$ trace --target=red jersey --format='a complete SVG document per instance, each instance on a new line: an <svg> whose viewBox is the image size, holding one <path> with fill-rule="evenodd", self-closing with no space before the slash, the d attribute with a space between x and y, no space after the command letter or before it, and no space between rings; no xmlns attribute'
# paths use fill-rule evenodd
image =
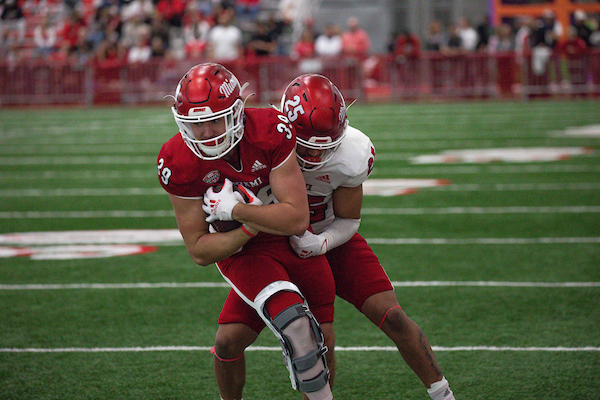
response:
<svg viewBox="0 0 600 400"><path fill-rule="evenodd" d="M266 204L273 203L274 197L270 191L269 174L291 157L295 157L295 136L286 117L275 109L259 108L248 108L244 110L245 116L244 134L239 143L240 164L238 169L222 159L206 161L199 158L190 150L179 133L163 145L158 156L158 173L160 183L168 193L182 198L201 199L208 188L224 182L225 178L249 188ZM228 283L254 307L253 301L261 290L276 281L292 281L297 284L311 306L315 305L315 316L322 322L333 322L333 306L335 291L332 272L324 256L305 259L298 258L289 244L287 237L260 232L256 237L248 241L241 251L215 263ZM259 318L255 311L253 315Z"/></svg>
<svg viewBox="0 0 600 400"><path fill-rule="evenodd" d="M249 188L259 197L265 205L273 202L269 184L269 175L270 171L277 168L290 157L295 155L295 136L283 114L272 108L246 108L244 134L238 145L241 162L238 169L222 159L208 161L200 159L188 148L179 132L163 145L158 157L159 180L164 189L169 193L178 197L200 199L208 188L224 182L225 178Z"/></svg>

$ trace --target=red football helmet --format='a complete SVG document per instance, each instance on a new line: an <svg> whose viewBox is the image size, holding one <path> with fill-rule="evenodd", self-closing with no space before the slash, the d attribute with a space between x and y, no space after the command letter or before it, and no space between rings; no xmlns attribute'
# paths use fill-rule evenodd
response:
<svg viewBox="0 0 600 400"><path fill-rule="evenodd" d="M300 165L303 170L320 168L333 156L334 152L341 143L345 135L345 129L348 124L344 99L339 90L331 81L322 75L312 74L305 74L296 78L289 84L284 93L281 102L281 110L289 119L294 126L296 131L298 144L307 148L321 151L318 157L301 156L297 154Z"/></svg>
<svg viewBox="0 0 600 400"><path fill-rule="evenodd" d="M175 120L186 144L199 158L206 160L213 160L222 157L234 148L243 136L243 113L244 105L241 95L242 89L236 77L228 70L221 65L212 63L204 63L192 67L182 78L177 87L175 97L175 103L172 108ZM215 137L202 140L195 136L192 127L195 124L210 122L217 123L219 119L224 119L225 132Z"/></svg>

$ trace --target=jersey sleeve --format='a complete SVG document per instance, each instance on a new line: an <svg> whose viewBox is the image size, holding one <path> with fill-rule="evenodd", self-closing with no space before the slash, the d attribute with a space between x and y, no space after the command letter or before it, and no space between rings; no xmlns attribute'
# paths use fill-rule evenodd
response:
<svg viewBox="0 0 600 400"><path fill-rule="evenodd" d="M340 185L343 187L355 187L360 185L365 182L372 172L376 153L374 145L366 135L356 129L349 127L353 132L343 139L348 141L343 145L348 145L352 150L352 158L346 163L344 168L347 179Z"/></svg>
<svg viewBox="0 0 600 400"><path fill-rule="evenodd" d="M178 197L196 199L202 198L203 190L198 188L197 179L198 170L194 165L196 156L191 153L181 138L179 133L163 145L157 158L158 177L161 185L167 192Z"/></svg>

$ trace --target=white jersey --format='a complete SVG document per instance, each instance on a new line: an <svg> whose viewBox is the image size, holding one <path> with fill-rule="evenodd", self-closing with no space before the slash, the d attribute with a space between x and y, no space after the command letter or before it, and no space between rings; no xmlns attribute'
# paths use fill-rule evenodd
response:
<svg viewBox="0 0 600 400"><path fill-rule="evenodd" d="M311 217L311 226L314 233L318 234L322 232L331 224L335 217L333 207L333 201L332 197L333 191L339 187L355 187L361 185L368 177L372 171L375 153L375 149L369 137L357 129L350 126L346 127L346 134L340 145L336 150L332 158L319 169L302 171L305 180L308 194Z"/></svg>

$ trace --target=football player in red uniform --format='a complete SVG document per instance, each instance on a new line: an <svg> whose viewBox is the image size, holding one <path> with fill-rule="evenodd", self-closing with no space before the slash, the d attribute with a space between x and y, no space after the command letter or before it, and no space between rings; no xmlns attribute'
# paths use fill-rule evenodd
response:
<svg viewBox="0 0 600 400"><path fill-rule="evenodd" d="M348 125L344 100L338 88L324 76L309 74L295 78L288 86L281 100L281 110L294 126L297 136L297 157L306 183L311 213L311 230L289 238L295 252L302 258L309 259L323 255L327 257L334 276L337 295L352 304L387 335L393 341L403 358L421 380L433 400L453 400L454 396L436 361L429 342L420 327L406 315L400 306L389 278L370 247L358 232L363 198L362 184L372 172L375 150L371 140L362 132ZM234 292L230 292L223 311L238 310L239 322L255 329L260 329L260 319ZM329 364L333 378L335 362L331 355Z"/></svg>
<svg viewBox="0 0 600 400"><path fill-rule="evenodd" d="M286 116L271 108L245 108L241 87L236 77L222 65L209 63L194 66L182 78L177 86L172 111L180 132L163 145L157 159L159 181L168 194L174 209L177 224L191 258L200 265L215 263L226 281L280 341L293 388L303 393L311 400L328 400L333 398L328 380L329 372L324 354L327 350L323 333L331 330L335 292L332 274L325 257L308 260L297 257L288 243L289 235L301 235L309 226L309 211L304 181L295 156L295 135ZM258 335L247 326L236 324L235 329L219 334L214 349L216 378L224 400L241 399L241 389L231 384L228 371L244 364L243 351ZM242 222L241 226L226 232L216 232L209 224L217 220ZM222 314L218 322L224 326L231 322L238 322L236 314ZM247 201L233 187L232 182L243 188ZM216 185L222 185L221 191L212 190ZM237 337L249 337L249 343Z"/></svg>

